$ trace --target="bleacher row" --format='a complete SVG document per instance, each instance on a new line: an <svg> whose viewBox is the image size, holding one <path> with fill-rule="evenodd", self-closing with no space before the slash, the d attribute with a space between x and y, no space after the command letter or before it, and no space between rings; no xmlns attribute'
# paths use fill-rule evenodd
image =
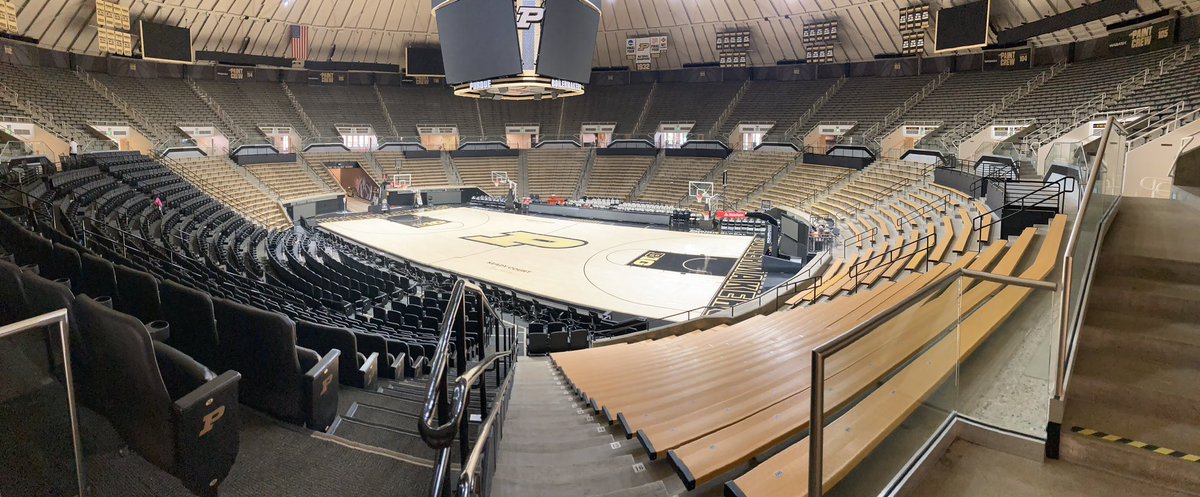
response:
<svg viewBox="0 0 1200 497"><path fill-rule="evenodd" d="M857 173L857 177L824 196L829 209L854 209L879 235L863 238L862 251L846 258L836 257L823 276L788 301L795 308L727 325L666 338L553 354L552 360L575 391L608 422L616 424L631 438L636 437L651 459L666 458L689 489L724 480L727 494L751 497L806 495L810 350L920 290L944 274L960 268L1041 280L1053 270L1066 227L1066 216L1057 216L1045 229L1029 228L1013 240L998 240L972 230L973 199L931 184L919 167L902 164L879 164ZM967 280L962 283L963 292L946 292L919 304L827 363L826 410L842 413L826 428L825 487L830 488L846 475L949 375L958 359L970 354L1033 290ZM875 200L882 210L917 206L916 214L885 220L873 210L833 203L836 196L854 193L890 177L898 186ZM930 245L900 244L928 233ZM917 354L925 359L890 373ZM961 318L957 335L941 335ZM788 447L771 456L780 444ZM749 360L728 361L731 356Z"/></svg>
<svg viewBox="0 0 1200 497"><path fill-rule="evenodd" d="M286 85L316 129L310 128L279 82L262 81L225 82L205 80L134 78L97 74L90 76L148 119L171 143L187 139L179 124L209 124L234 139L264 140L260 125L290 126L302 139L338 137L337 125L371 126L378 137L415 136L418 124L456 125L460 136L503 138L506 124L538 124L541 137L577 136L583 123L616 123L617 135L652 135L660 122L691 122L693 135L726 140L740 122L774 122L767 139L779 140L833 84L833 80L592 85L583 96L554 102L479 102L456 97L440 86L321 86L295 82ZM1135 55L1076 62L998 114L996 118L1050 122L1094 96L1143 71L1150 71L1147 86L1110 103L1106 110L1121 110L1150 106L1156 114L1183 101L1188 108L1200 104L1200 91L1188 83L1196 67L1194 49L1168 70L1160 73L1158 64L1171 55L1175 48ZM0 82L14 91L20 101L29 101L50 112L55 120L82 137L100 138L88 124L96 121L133 122L132 117L89 86L82 76L60 68L0 64ZM939 87L891 125L898 126L906 120L940 121L944 124L933 136L962 123L1012 90L1034 79L1045 67L1026 70L954 73ZM935 75L901 77L851 77L794 133L801 137L823 120L857 122L848 137L858 137L930 82ZM25 112L8 102L1 103L0 114L21 116ZM201 94L217 104L224 113L220 116ZM728 109L728 116L719 124L716 119ZM738 100L733 98L744 85L746 90ZM706 136L717 124L717 136Z"/></svg>

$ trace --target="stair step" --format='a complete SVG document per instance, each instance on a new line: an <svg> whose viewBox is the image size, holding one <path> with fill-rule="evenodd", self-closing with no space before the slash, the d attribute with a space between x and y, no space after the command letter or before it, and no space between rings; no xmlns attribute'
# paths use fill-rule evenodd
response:
<svg viewBox="0 0 1200 497"><path fill-rule="evenodd" d="M1084 350L1079 353L1070 383L1070 398L1095 401L1137 413L1153 413L1158 416L1188 422L1195 422L1200 411L1200 391L1195 388L1196 382L1200 375L1200 360L1189 366L1167 364L1154 357L1130 357L1113 350Z"/></svg>
<svg viewBox="0 0 1200 497"><path fill-rule="evenodd" d="M355 394L359 403L388 409L401 412L409 413L416 415L422 411L424 403L423 401L411 400L399 397L376 392L364 391Z"/></svg>
<svg viewBox="0 0 1200 497"><path fill-rule="evenodd" d="M635 487L620 490L600 495L599 497L665 497L669 495L668 491L665 485L662 481L656 481Z"/></svg>
<svg viewBox="0 0 1200 497"><path fill-rule="evenodd" d="M532 468L515 471L504 466L504 459L500 457L494 482L497 496L558 497L565 495L580 496L594 496L643 485L653 481L647 472L635 473L633 456L624 456L603 464L589 464Z"/></svg>
<svg viewBox="0 0 1200 497"><path fill-rule="evenodd" d="M1148 450L1106 441L1093 437L1070 432L1068 427L1064 427L1060 445L1060 459L1082 466L1093 468L1145 482L1149 485L1171 489L1193 496L1196 488L1200 488L1200 472L1196 468L1198 463L1186 461L1169 456L1154 453Z"/></svg>
<svg viewBox="0 0 1200 497"><path fill-rule="evenodd" d="M1171 321L1106 309L1093 308L1088 310L1080 341L1080 351L1100 351L1109 350L1128 357L1154 357L1157 361L1178 366L1196 364L1200 357L1200 324Z"/></svg>
<svg viewBox="0 0 1200 497"><path fill-rule="evenodd" d="M1169 448L1187 453L1200 455L1200 427L1195 424L1194 420L1175 420L1158 416L1156 412L1137 411L1126 409L1104 402L1082 399L1073 399L1066 413L1064 423L1064 432L1073 426L1094 429L1126 438Z"/></svg>
<svg viewBox="0 0 1200 497"><path fill-rule="evenodd" d="M1185 283L1200 281L1200 263L1189 262L1165 259L1149 256L1108 251L1103 251L1097 261L1097 267L1103 267L1105 271L1097 273L1097 280L1104 276L1127 276L1155 280Z"/></svg>
<svg viewBox="0 0 1200 497"><path fill-rule="evenodd" d="M1200 322L1200 285L1122 276L1110 276L1100 273L1091 289L1088 304L1090 308L1111 309L1121 309L1126 312L1137 315L1153 316L1157 318L1193 322Z"/></svg>
<svg viewBox="0 0 1200 497"><path fill-rule="evenodd" d="M353 441L410 455L432 461L435 457L435 451L426 444L418 435L368 424L351 418L342 417L331 434Z"/></svg>
<svg viewBox="0 0 1200 497"><path fill-rule="evenodd" d="M347 417L375 425L380 425L409 433L418 434L417 425L420 415L395 411L380 407L355 403L347 413Z"/></svg>

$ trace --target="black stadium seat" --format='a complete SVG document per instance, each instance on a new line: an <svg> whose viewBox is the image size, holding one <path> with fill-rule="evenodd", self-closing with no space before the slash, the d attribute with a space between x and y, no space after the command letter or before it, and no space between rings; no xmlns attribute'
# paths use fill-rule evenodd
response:
<svg viewBox="0 0 1200 497"><path fill-rule="evenodd" d="M220 358L225 368L242 372L243 378L240 389L240 398L242 402L287 421L304 425L319 431L325 431L336 417L338 402L338 369L339 351L330 351L322 357L314 351L297 346L295 328L291 320L279 314L264 311L223 299L214 299L214 307L218 329Z"/></svg>
<svg viewBox="0 0 1200 497"><path fill-rule="evenodd" d="M355 335L349 330L302 321L296 323L297 344L323 354L335 349L340 351L339 362L339 379L344 384L359 388L368 388L374 384L378 374L379 354L374 352L367 356L359 352Z"/></svg>
<svg viewBox="0 0 1200 497"><path fill-rule="evenodd" d="M158 280L150 274L120 265L115 265L115 272L117 287L117 295L114 301L114 309L136 317L147 323L161 319Z"/></svg>
<svg viewBox="0 0 1200 497"><path fill-rule="evenodd" d="M163 318L171 325L170 336L167 343L190 356L210 368L219 369L218 352L218 335L212 299L208 294L189 288L168 280L159 285L160 305L165 312Z"/></svg>
<svg viewBox="0 0 1200 497"><path fill-rule="evenodd" d="M82 265L83 273L78 284L74 288L81 294L85 293L95 297L106 296L111 298L115 301L117 297L117 287L114 267L111 262L91 254L82 254Z"/></svg>
<svg viewBox="0 0 1200 497"><path fill-rule="evenodd" d="M31 317L29 305L26 299L21 278L21 271L16 265L5 261L0 261L0 326L2 326Z"/></svg>
<svg viewBox="0 0 1200 497"><path fill-rule="evenodd" d="M532 332L526 334L526 351L527 355L543 355L549 352L549 334L542 332Z"/></svg>
<svg viewBox="0 0 1200 497"><path fill-rule="evenodd" d="M70 279L73 289L78 283L82 273L82 264L80 255L78 251L65 245L58 243L54 243L51 256L48 263L48 267L43 270L42 275L54 279Z"/></svg>
<svg viewBox="0 0 1200 497"><path fill-rule="evenodd" d="M569 339L569 333L565 331L557 331L549 333L548 346L550 352L561 352L570 350Z"/></svg>
<svg viewBox="0 0 1200 497"><path fill-rule="evenodd" d="M585 329L577 329L569 332L569 346L570 350L575 350L590 348L589 335L589 331Z"/></svg>
<svg viewBox="0 0 1200 497"><path fill-rule="evenodd" d="M187 488L200 495L215 496L220 482L227 476L238 454L238 389L239 373L230 370L217 377L207 368L167 345L152 341L142 323L136 318L110 309L82 295L74 304L74 314L80 322L80 335L93 360L90 366L82 369L83 383L98 393L95 409L105 416L130 447L150 462L179 478Z"/></svg>

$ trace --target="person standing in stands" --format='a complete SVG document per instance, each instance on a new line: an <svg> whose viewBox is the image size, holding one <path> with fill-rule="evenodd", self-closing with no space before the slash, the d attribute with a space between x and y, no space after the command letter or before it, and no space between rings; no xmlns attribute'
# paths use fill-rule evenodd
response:
<svg viewBox="0 0 1200 497"><path fill-rule="evenodd" d="M78 154L78 148L79 146L73 137L69 143L69 153L72 158L76 158Z"/></svg>
<svg viewBox="0 0 1200 497"><path fill-rule="evenodd" d="M160 197L156 196L153 203L160 213L160 216L162 213L164 204Z"/></svg>

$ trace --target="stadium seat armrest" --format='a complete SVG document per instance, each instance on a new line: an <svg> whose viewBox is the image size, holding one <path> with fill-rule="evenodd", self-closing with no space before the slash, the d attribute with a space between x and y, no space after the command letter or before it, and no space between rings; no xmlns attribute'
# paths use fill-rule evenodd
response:
<svg viewBox="0 0 1200 497"><path fill-rule="evenodd" d="M378 352L372 352L366 359L358 371L361 375L362 383L361 388L369 388L375 383L378 376L379 358Z"/></svg>
<svg viewBox="0 0 1200 497"><path fill-rule="evenodd" d="M171 411L175 445L174 449L173 474L179 478L188 489L201 496L216 496L219 484L228 474L238 454L239 444L238 385L242 375L235 371L228 371L202 385L173 403Z"/></svg>
<svg viewBox="0 0 1200 497"><path fill-rule="evenodd" d="M427 357L418 357L410 361L405 361L404 365L405 373L405 378L417 379L424 375L426 368L429 366Z"/></svg>
<svg viewBox="0 0 1200 497"><path fill-rule="evenodd" d="M304 386L306 424L311 430L326 431L337 415L338 401L338 373L340 350L332 349L304 374Z"/></svg>
<svg viewBox="0 0 1200 497"><path fill-rule="evenodd" d="M161 377L172 399L179 399L201 387L216 377L212 371L189 356L161 342L153 341L152 344Z"/></svg>

